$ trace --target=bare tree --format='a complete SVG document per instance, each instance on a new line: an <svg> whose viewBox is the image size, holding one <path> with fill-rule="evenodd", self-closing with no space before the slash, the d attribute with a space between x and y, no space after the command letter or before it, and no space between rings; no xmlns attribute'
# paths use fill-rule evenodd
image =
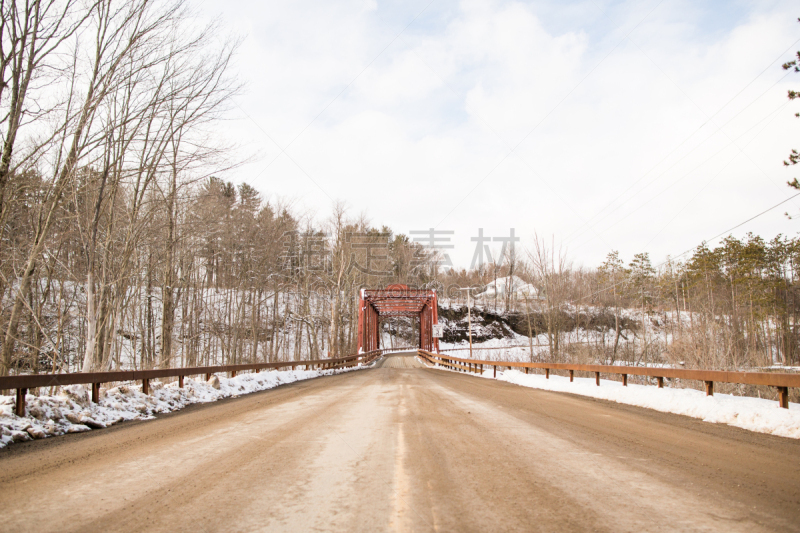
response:
<svg viewBox="0 0 800 533"><path fill-rule="evenodd" d="M551 358L555 359L559 358L560 343L562 332L562 306L566 303L569 285L569 272L570 266L564 250L556 247L553 239L549 247L543 239L535 234L533 245L527 252L536 284L544 290L544 300L541 310L547 329L548 341Z"/></svg>

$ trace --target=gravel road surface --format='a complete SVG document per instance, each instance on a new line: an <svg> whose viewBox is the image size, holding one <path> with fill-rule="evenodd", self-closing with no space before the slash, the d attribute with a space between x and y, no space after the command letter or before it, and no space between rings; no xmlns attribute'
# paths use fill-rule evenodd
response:
<svg viewBox="0 0 800 533"><path fill-rule="evenodd" d="M188 408L152 421L125 423L108 429L20 444L0 450L0 531L447 531L800 531L800 442L663 413L576 396L547 392L425 367L411 354L380 359L375 368L305 381L246 396Z"/></svg>

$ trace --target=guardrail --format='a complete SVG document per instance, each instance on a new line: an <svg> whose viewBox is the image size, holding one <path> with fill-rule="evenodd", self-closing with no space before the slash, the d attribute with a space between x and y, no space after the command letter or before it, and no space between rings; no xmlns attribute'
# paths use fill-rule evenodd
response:
<svg viewBox="0 0 800 533"><path fill-rule="evenodd" d="M491 346L487 347L483 346L473 346L472 351L494 350L511 349L521 348L530 349L531 345L529 344L523 344L519 345L497 346ZM448 348L440 349L439 352L460 351L466 351L471 349L468 347L459 347L455 348ZM594 343L594 341L571 341L570 344L587 344ZM532 347L548 347L550 344L533 344Z"/></svg>
<svg viewBox="0 0 800 533"><path fill-rule="evenodd" d="M569 364L563 363L536 363L493 361L460 358L418 350L419 355L433 364L438 364L458 371L482 373L484 365L493 367L495 378L498 367L517 368L524 368L526 373L531 369L545 369L545 376L549 379L550 370L568 370L571 383L576 371L595 373L596 386L600 386L600 373L622 375L623 386L627 386L627 375L647 376L656 378L659 388L663 388L664 378L674 378L699 381L704 381L707 396L713 395L715 382L757 385L775 387L778 391L780 407L789 409L788 388L800 388L800 374L756 372L739 372L622 366Z"/></svg>
<svg viewBox="0 0 800 533"><path fill-rule="evenodd" d="M531 345L525 344L527 345L513 345L507 346L485 347L474 347L472 351L492 350L509 349L522 348L529 349ZM468 347L461 347L457 348L447 348L439 350L440 352L459 351L465 351L471 349ZM534 344L533 347L545 346L549 346L542 344Z"/></svg>
<svg viewBox="0 0 800 533"><path fill-rule="evenodd" d="M419 348L416 346L407 346L405 347L384 348L377 350L383 353L394 352L402 351L400 352L416 352Z"/></svg>
<svg viewBox="0 0 800 533"><path fill-rule="evenodd" d="M374 351L332 359L306 360L284 362L173 368L145 370L81 373L41 374L31 374L0 377L0 390L16 389L15 415L24 417L25 409L25 396L30 388L60 386L78 384L91 384L91 400L96 403L99 401L100 385L104 383L128 381L142 381L142 393L149 394L149 380L168 377L178 377L179 388L184 387L184 377L194 375L205 375L206 381L214 374L222 372L230 372L233 378L240 372L251 371L259 372L265 369L277 369L291 367L292 371L299 366L305 366L308 370L317 368L326 369L344 368L360 364L369 364L382 354L382 349Z"/></svg>

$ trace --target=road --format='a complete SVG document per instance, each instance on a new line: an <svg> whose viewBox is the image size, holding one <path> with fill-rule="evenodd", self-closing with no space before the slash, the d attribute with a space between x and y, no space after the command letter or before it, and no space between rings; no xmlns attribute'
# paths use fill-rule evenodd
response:
<svg viewBox="0 0 800 533"><path fill-rule="evenodd" d="M150 421L126 423L108 429L15 445L0 451L0 528L4 531L550 531L800 531L800 442L696 420L582 397L523 388L511 384L423 367L414 356L393 356L379 362L379 367L301 382L234 399L194 407Z"/></svg>

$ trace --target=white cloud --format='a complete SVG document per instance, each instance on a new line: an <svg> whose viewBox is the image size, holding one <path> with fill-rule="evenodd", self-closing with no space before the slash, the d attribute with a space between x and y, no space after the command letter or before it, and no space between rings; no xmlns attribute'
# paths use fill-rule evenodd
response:
<svg viewBox="0 0 800 533"><path fill-rule="evenodd" d="M535 232L567 240L576 260L594 265L612 247L627 257L646 248L656 260L691 247L790 195L785 181L796 175L781 166L800 126L786 102L786 89L800 86L800 76L783 78L781 53L800 36L794 6L787 2L730 7L721 21L691 2L609 5L576 2L567 6L513 2L435 2L399 37L395 37L429 2L396 6L371 3L215 3L209 0L200 7L211 16L221 10L225 23L247 33L237 67L249 82L248 93L237 101L244 114L229 124L225 134L263 153L263 159L227 177L250 182L269 195L291 196L325 218L332 197L346 199L357 213L365 209L376 224L387 224L400 232L436 226L456 231L454 260L466 266L473 255L469 238L482 226L487 234L506 235L511 226L526 240ZM798 231L778 210L743 228L768 236ZM294 140L284 156L267 135L284 148ZM326 191L315 186L298 165Z"/></svg>

